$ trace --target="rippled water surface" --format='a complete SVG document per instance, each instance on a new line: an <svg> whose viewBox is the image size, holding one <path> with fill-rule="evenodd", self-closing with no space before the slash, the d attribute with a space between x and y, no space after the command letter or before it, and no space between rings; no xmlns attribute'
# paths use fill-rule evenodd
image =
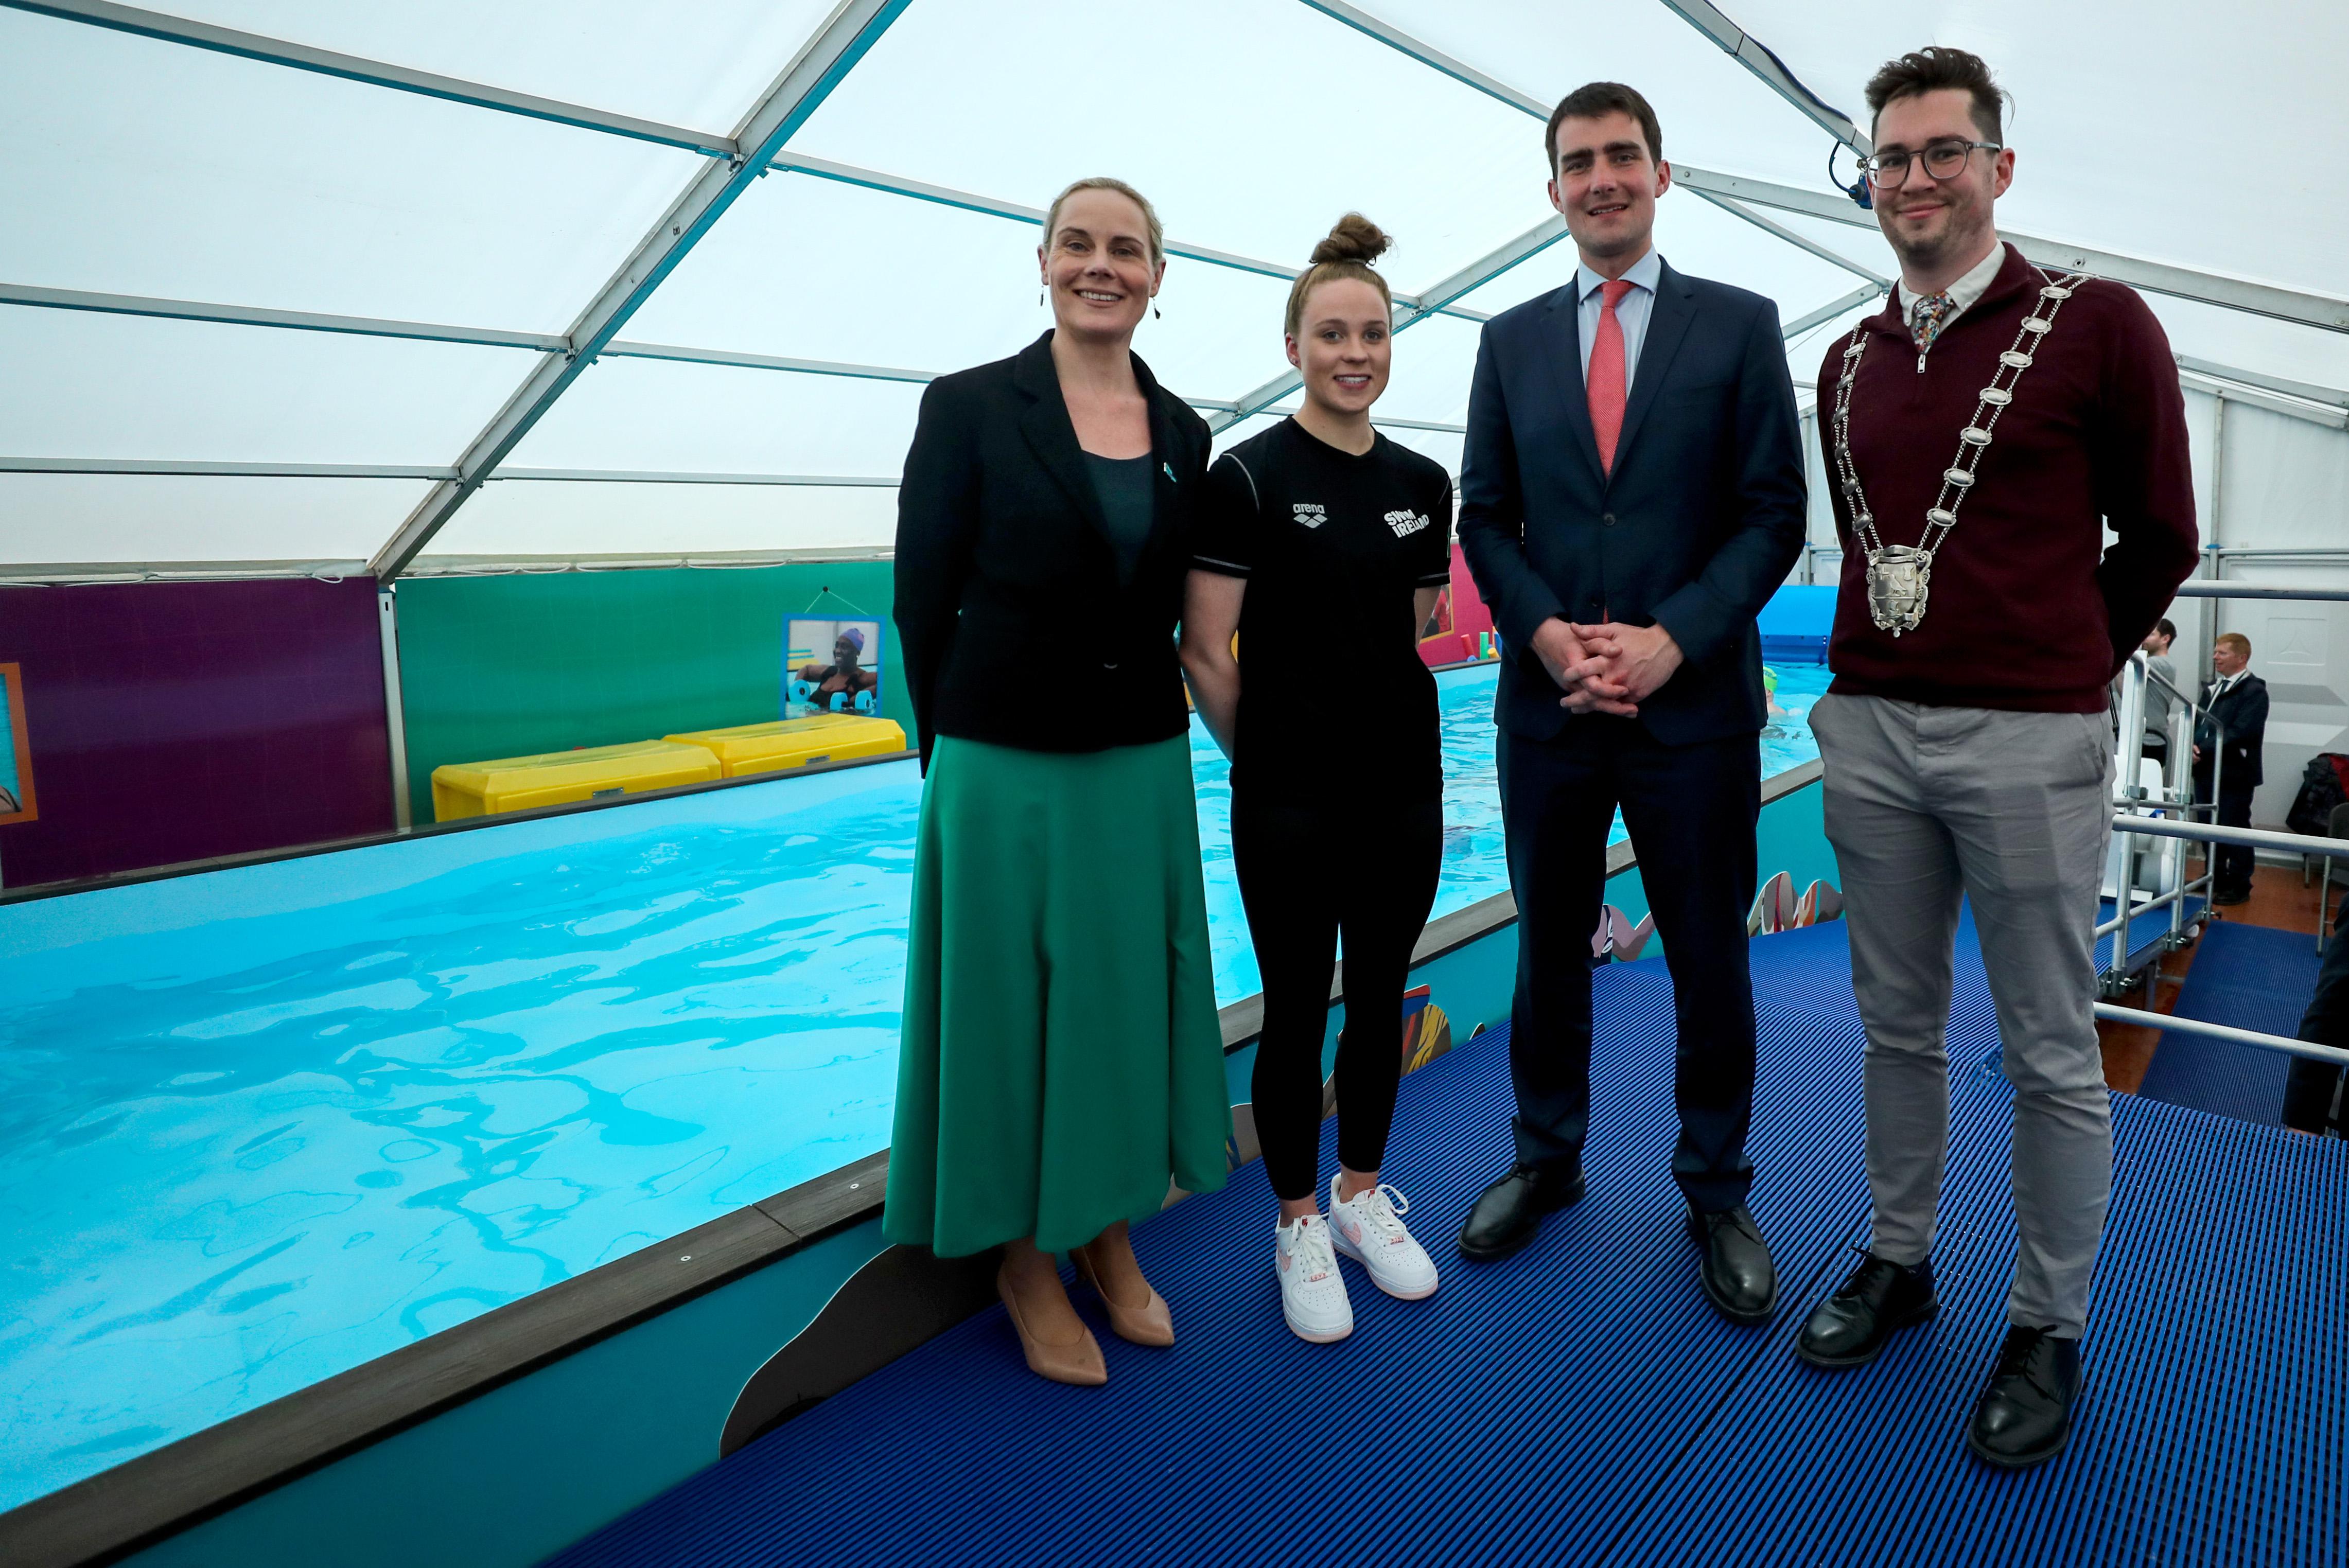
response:
<svg viewBox="0 0 2349 1568"><path fill-rule="evenodd" d="M867 1154L887 1142L918 781L913 766L895 764L0 908L0 1227L12 1240L0 1295L0 1507L4 1509ZM1444 676L1445 863L1439 914L1506 888L1489 715L1495 673L1486 667ZM1228 1003L1257 987L1229 858L1226 768L1195 723L1193 744L1219 999ZM1772 747L1765 774L1816 753L1798 721ZM1799 716L1810 701L1790 671L1779 698Z"/></svg>

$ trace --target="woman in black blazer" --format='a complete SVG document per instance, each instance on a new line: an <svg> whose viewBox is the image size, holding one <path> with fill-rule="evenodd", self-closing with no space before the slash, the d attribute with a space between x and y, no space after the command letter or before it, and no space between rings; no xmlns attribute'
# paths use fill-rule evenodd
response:
<svg viewBox="0 0 2349 1568"><path fill-rule="evenodd" d="M900 493L895 606L925 770L885 1233L952 1256L1005 1245L998 1284L1032 1369L1059 1382L1103 1382L1102 1352L1066 1299L1051 1253L1069 1249L1123 1338L1157 1346L1173 1341L1167 1309L1134 1263L1126 1224L1162 1207L1170 1181L1193 1192L1221 1187L1230 1118L1207 940L1183 688L1174 639L1190 554L1189 517L1210 448L1205 422L1155 382L1129 343L1164 273L1163 232L1146 201L1122 181L1083 180L1055 201L1038 254L1055 327L1016 356L936 380L926 392Z"/></svg>

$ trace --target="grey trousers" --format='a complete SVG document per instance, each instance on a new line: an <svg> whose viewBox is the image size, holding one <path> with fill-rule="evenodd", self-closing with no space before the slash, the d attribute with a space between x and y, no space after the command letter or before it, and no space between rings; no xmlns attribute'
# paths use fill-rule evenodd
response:
<svg viewBox="0 0 2349 1568"><path fill-rule="evenodd" d="M2110 731L2105 714L2021 713L1827 696L1810 713L1824 763L1824 820L1844 879L1856 999L1865 1029L1866 1163L1873 1202L1871 1253L1907 1265L1930 1254L1948 1141L1949 1096L1946 1038L1961 894L1971 903L2000 1028L2003 1071L2013 1088L2013 1199L2020 1237L2008 1305L2010 1323L2081 1336L2111 1182L2110 1105L2094 1021L2094 924L2111 823Z"/></svg>

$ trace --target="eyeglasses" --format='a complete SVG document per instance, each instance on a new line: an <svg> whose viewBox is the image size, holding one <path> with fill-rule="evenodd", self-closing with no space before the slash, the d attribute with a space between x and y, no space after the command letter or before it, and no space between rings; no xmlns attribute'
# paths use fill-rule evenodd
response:
<svg viewBox="0 0 2349 1568"><path fill-rule="evenodd" d="M1859 160L1871 184L1881 189L1895 189L1906 181L1913 157L1920 155L1927 171L1937 181L1953 179L1963 168L1972 150L2002 150L2002 144L1951 139L1932 142L1919 155L1902 151L1875 154Z"/></svg>

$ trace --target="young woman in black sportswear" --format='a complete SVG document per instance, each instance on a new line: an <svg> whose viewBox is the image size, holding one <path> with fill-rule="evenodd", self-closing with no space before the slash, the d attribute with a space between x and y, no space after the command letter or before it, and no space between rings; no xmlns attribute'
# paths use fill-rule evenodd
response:
<svg viewBox="0 0 2349 1568"><path fill-rule="evenodd" d="M1200 714L1232 761L1234 857L1261 975L1265 1012L1252 1083L1255 1117L1268 1174L1280 1203L1275 1258L1288 1326L1316 1343L1345 1337L1353 1321L1335 1255L1353 1257L1387 1294L1413 1300L1435 1290L1436 1269L1398 1218L1407 1202L1380 1178L1401 1069L1401 1004L1411 952L1433 902L1441 860L1441 777L1436 688L1416 643L1449 574L1453 486L1443 467L1377 433L1368 416L1390 377L1392 304L1386 284L1370 265L1390 241L1360 214L1348 214L1318 246L1288 297L1287 354L1302 376L1303 408L1277 427L1225 452L1207 475L1185 604L1181 657ZM1319 1201L1323 1043L1330 975L1343 934L1346 1017L1336 1066L1340 1161L1325 1217Z"/></svg>

